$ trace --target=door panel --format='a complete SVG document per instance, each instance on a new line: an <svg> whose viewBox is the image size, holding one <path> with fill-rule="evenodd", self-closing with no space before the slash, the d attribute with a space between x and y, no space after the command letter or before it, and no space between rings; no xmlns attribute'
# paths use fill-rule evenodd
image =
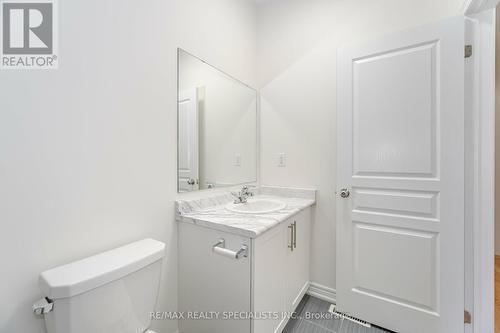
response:
<svg viewBox="0 0 500 333"><path fill-rule="evenodd" d="M199 189L199 143L198 107L197 88L179 92L178 113L178 176L178 185L180 193Z"/></svg>
<svg viewBox="0 0 500 333"><path fill-rule="evenodd" d="M437 40L427 44L395 50L389 50L380 54L368 55L359 59L353 59L352 65L353 75L353 154L355 175L375 175L425 177L434 176L436 172L436 142L435 138L436 112L436 47Z"/></svg>
<svg viewBox="0 0 500 333"><path fill-rule="evenodd" d="M434 192L412 191L388 190L377 190L366 188L355 188L353 191L353 212L384 213L389 213L403 215L407 215L433 218L437 218L438 202L438 194Z"/></svg>
<svg viewBox="0 0 500 333"><path fill-rule="evenodd" d="M337 198L337 303L339 310L397 332L408 333L434 333L463 332L464 286L464 18L458 17L399 33L369 42L341 49L338 56L338 105L337 190L348 188L351 194L347 199Z"/></svg>
<svg viewBox="0 0 500 333"><path fill-rule="evenodd" d="M436 262L437 236L433 233L420 232L398 228L366 224L354 222L354 277L356 287L353 291L376 297L384 298L388 301L406 303L410 305L432 311L436 311L436 282L437 271ZM373 258L378 258L374 262Z"/></svg>

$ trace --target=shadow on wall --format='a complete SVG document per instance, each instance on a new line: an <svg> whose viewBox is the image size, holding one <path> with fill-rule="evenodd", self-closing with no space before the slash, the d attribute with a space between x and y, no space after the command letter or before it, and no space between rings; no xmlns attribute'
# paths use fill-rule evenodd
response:
<svg viewBox="0 0 500 333"><path fill-rule="evenodd" d="M421 1L405 0L396 1L390 0L367 1L363 0L340 1L322 0L282 0L262 2L258 6L257 36L258 46L258 77L259 87L263 88L276 78L280 76L296 63L307 57L315 48L328 45L333 49L346 44L367 39L390 32L420 25L446 17L460 15L464 0L451 0L443 1L425 0Z"/></svg>

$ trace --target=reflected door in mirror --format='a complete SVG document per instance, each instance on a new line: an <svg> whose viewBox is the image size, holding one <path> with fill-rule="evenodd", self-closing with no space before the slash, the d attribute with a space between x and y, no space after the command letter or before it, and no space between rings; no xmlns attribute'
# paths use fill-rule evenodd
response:
<svg viewBox="0 0 500 333"><path fill-rule="evenodd" d="M198 112L197 89L193 88L179 92L178 111L178 156L179 192L185 192L199 189L199 172L198 167L199 153Z"/></svg>

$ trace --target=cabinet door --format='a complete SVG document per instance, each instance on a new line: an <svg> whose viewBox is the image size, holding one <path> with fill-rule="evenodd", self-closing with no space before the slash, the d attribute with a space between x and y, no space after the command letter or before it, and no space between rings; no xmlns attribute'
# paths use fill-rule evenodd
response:
<svg viewBox="0 0 500 333"><path fill-rule="evenodd" d="M264 313L271 312L280 314L285 311L285 299L284 299L286 275L285 274L285 234L286 224L280 224L254 240L254 275L253 279L254 293L254 311L257 313ZM282 325L283 320L281 317L277 318L258 320L254 320L253 328L253 333L270 333L277 332Z"/></svg>
<svg viewBox="0 0 500 333"><path fill-rule="evenodd" d="M223 232L186 223L179 223L179 242L178 246L179 256L179 280L178 284L179 300L179 311L188 316L188 312L205 313L216 312L220 314L219 320L199 320L188 318L179 321L180 332L189 333L250 333L251 325L250 320L232 319L226 320L223 313L234 312L249 312L251 308L251 246L250 239ZM237 250L244 244L249 246L249 254L248 258L233 259L214 253L212 248L220 238L224 238L226 249Z"/></svg>
<svg viewBox="0 0 500 333"><path fill-rule="evenodd" d="M293 217L288 221L287 226L293 226L294 231L292 235L291 229L287 228L287 234L288 244L294 244L293 250L287 247L287 266L286 270L287 278L286 301L287 311L294 311L305 293L309 285L309 264L310 242L310 209L305 209Z"/></svg>

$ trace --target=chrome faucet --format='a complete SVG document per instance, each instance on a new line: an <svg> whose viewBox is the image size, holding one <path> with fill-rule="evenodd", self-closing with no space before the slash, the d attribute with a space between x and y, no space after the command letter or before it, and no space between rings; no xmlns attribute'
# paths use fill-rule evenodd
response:
<svg viewBox="0 0 500 333"><path fill-rule="evenodd" d="M250 187L254 187L255 186L248 185L244 185L241 190L240 192L231 192L231 193L235 198L234 202L235 204L246 203L249 197L253 196L254 194L251 190L250 192Z"/></svg>

